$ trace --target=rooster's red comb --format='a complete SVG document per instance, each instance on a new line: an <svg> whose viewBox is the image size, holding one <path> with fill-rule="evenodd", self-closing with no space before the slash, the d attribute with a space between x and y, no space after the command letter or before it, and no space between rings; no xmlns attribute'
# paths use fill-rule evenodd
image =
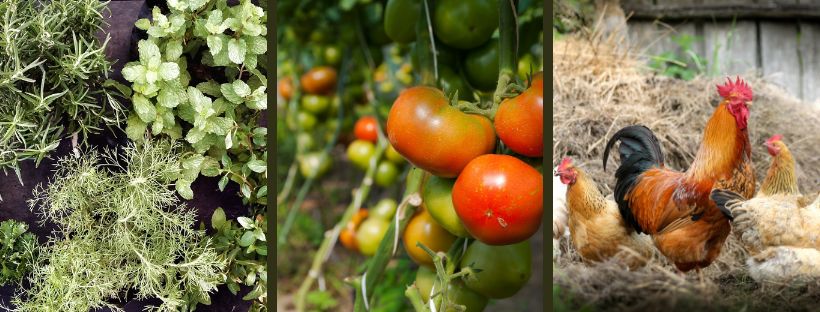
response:
<svg viewBox="0 0 820 312"><path fill-rule="evenodd" d="M766 141L767 144L770 144L774 142L781 141L783 137L781 134L776 134L774 135L768 139Z"/></svg>
<svg viewBox="0 0 820 312"><path fill-rule="evenodd" d="M753 96L752 90L746 82L737 77L735 82L731 81L731 79L727 77L727 81L726 84L717 86L717 90L720 96L726 99L737 100L745 102L752 100Z"/></svg>
<svg viewBox="0 0 820 312"><path fill-rule="evenodd" d="M569 157L564 157L559 165L558 169L564 169L570 167L572 164L572 159Z"/></svg>

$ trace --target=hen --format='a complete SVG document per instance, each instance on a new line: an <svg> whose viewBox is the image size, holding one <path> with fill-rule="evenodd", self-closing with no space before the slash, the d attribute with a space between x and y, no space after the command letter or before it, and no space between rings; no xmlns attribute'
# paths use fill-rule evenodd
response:
<svg viewBox="0 0 820 312"><path fill-rule="evenodd" d="M649 236L637 233L628 228L618 211L617 205L614 201L605 199L595 183L586 174L583 170L573 165L572 160L568 157L563 159L556 171L556 176L560 177L561 183L567 185L566 197L569 214L569 226L571 242L584 260L596 262L603 261L616 255L621 251L621 247L626 247L637 253L641 257L634 257L631 253L626 253L618 259L633 268L643 264L644 260L652 256L655 249Z"/></svg>
<svg viewBox="0 0 820 312"><path fill-rule="evenodd" d="M802 196L798 189L794 160L787 146L781 141L782 136L775 135L765 143L772 158L770 167L762 184L760 193L750 199L728 190L716 189L712 191L711 197L719 208L728 212L734 217L733 230L747 250L754 256L770 246L783 246L804 247L820 249L820 196L812 198Z"/></svg>
<svg viewBox="0 0 820 312"><path fill-rule="evenodd" d="M640 233L646 233L653 237L656 248L683 272L708 266L717 258L730 231L728 216L721 212L709 197L711 190L716 187L729 189L751 197L755 193L755 184L747 126L749 113L747 104L752 100L752 91L746 83L739 79L717 86L719 95L723 98L706 124L702 140L693 163L684 173L665 168L660 146L655 136L648 128L641 126L631 126L620 130L610 139L605 148L603 158L605 170L609 151L616 141L620 141L619 147L620 165L616 172L615 198L620 212L627 224Z"/></svg>

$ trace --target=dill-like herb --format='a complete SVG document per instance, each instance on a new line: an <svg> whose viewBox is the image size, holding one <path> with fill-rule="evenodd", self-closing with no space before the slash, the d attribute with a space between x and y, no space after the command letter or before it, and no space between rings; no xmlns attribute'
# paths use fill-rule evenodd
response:
<svg viewBox="0 0 820 312"><path fill-rule="evenodd" d="M34 158L38 164L47 154L58 146L60 139L71 133L81 133L84 137L89 133L97 132L104 126L118 125L124 117L123 109L115 98L116 92L106 89L107 73L110 69L110 62L106 60L104 50L107 40L101 42L94 36L104 23L102 13L108 3L96 0L58 0L46 1L24 0L5 0L0 3L0 170L12 169L19 175L19 161Z"/></svg>
<svg viewBox="0 0 820 312"><path fill-rule="evenodd" d="M109 150L103 153L87 152L79 157L70 156L59 160L54 178L47 187L38 186L29 205L45 220L58 225L57 235L52 238L33 270L31 281L32 287L14 301L21 311L72 311L85 312L101 306L121 310L108 301L122 298L126 292L135 291L137 298L160 298L161 305L151 308L157 311L192 311L199 302L210 303L209 295L225 278L221 272L227 263L216 251L203 231L194 228L195 212L180 203L171 185L179 170L176 148L168 143L146 141L138 147L128 146L120 153Z"/></svg>

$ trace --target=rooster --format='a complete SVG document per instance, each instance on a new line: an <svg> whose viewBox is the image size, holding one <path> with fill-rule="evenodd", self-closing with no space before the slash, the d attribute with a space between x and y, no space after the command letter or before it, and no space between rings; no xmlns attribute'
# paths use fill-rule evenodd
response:
<svg viewBox="0 0 820 312"><path fill-rule="evenodd" d="M665 168L661 148L656 137L648 128L641 126L629 126L618 131L608 142L604 150L603 161L605 170L610 149L619 140L620 165L616 172L615 199L625 221L637 232L649 234L660 252L672 262L682 272L707 267L716 259L730 231L729 215L721 211L709 197L712 188L725 188L751 197L755 190L755 176L752 164L747 125L749 113L748 106L753 97L751 88L738 77L735 81L728 80L726 84L717 86L718 93L723 98L706 124L702 140L693 163L684 173Z"/></svg>
<svg viewBox="0 0 820 312"><path fill-rule="evenodd" d="M803 247L820 249L820 197L810 197L801 195L797 183L794 158L780 135L775 135L765 143L772 160L759 192L754 198L748 200L743 196L729 190L717 189L712 191L711 197L719 208L729 212L734 218L733 222L735 234L750 254L756 255L768 247L779 246Z"/></svg>
<svg viewBox="0 0 820 312"><path fill-rule="evenodd" d="M583 259L587 261L599 262L615 256L620 250L622 246L629 248L642 257L634 257L630 254L620 259L633 268L643 264L643 260L653 256L654 248L649 236L637 233L628 228L619 213L617 205L614 201L605 199L595 183L586 174L583 170L573 165L572 160L566 156L556 170L555 175L559 177L562 184L567 185L566 196L569 215L569 225L571 241Z"/></svg>

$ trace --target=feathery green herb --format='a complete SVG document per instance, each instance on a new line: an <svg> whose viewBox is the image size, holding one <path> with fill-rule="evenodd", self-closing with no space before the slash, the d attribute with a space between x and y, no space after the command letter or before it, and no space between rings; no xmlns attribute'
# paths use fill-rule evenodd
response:
<svg viewBox="0 0 820 312"><path fill-rule="evenodd" d="M171 1L167 3L171 11L166 15L158 8L154 7L152 20L141 19L136 22L137 28L147 31L148 39L139 42L139 60L127 64L123 70L124 78L132 82L134 110L128 118L126 132L132 140L139 142L146 136L164 136L186 142L181 164L182 170L176 183L176 189L183 198L192 199L191 183L201 174L208 177L222 176L218 186L222 191L230 180L239 183L241 196L250 204L265 205L267 195L266 140L267 128L258 125L267 104L266 90L267 80L260 66L267 48L265 20L266 15L263 9L246 0L230 7L225 0Z"/></svg>
<svg viewBox="0 0 820 312"><path fill-rule="evenodd" d="M47 154L58 146L61 138L74 133L88 134L100 131L101 127L118 125L124 117L122 108L114 96L118 93L106 87L114 83L106 79L111 63L105 59L104 48L108 39L101 43L94 35L103 25L103 13L108 3L97 0L61 0L45 1L23 0L0 1L0 169L12 169L19 175L19 161L34 158L38 164Z"/></svg>
<svg viewBox="0 0 820 312"><path fill-rule="evenodd" d="M0 223L0 266L2 270L0 273L0 285L12 282L20 282L25 274L30 271L37 252L37 239L33 234L27 232L28 226L24 223L13 220L7 220Z"/></svg>
<svg viewBox="0 0 820 312"><path fill-rule="evenodd" d="M108 301L124 297L125 292L135 292L138 298L158 298L163 302L153 309L157 311L193 311L197 303L210 303L209 294L225 279L221 272L226 264L213 247L203 231L194 229L195 212L180 203L170 184L179 171L177 153L171 144L145 141L140 147L128 146L120 153L109 150L103 153L87 152L79 157L69 156L59 160L54 177L48 186L37 186L30 204L45 220L58 225L58 236L52 238L33 270L32 287L14 301L21 311L69 311L86 312L94 308L106 307L121 310Z"/></svg>

